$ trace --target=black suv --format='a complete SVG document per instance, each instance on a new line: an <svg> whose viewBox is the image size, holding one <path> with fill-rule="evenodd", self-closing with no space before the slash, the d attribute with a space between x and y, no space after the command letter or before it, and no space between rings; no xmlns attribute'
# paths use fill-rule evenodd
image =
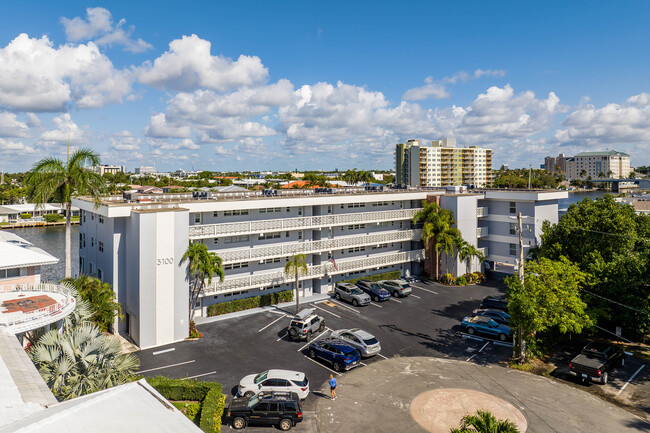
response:
<svg viewBox="0 0 650 433"><path fill-rule="evenodd" d="M253 396L233 399L228 408L227 422L235 429L244 429L247 425L276 426L283 431L288 431L298 423L302 421L302 411L299 398L297 394L293 392L263 392Z"/></svg>
<svg viewBox="0 0 650 433"><path fill-rule="evenodd" d="M503 311L508 312L508 302L506 298L502 297L489 296L484 298L481 304L480 309L495 309Z"/></svg>

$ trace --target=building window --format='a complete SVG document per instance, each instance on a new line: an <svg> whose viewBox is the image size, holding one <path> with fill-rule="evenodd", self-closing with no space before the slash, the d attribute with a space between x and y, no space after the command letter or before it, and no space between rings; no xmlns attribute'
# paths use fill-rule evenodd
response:
<svg viewBox="0 0 650 433"><path fill-rule="evenodd" d="M83 246L83 234L81 233L79 233L79 248L81 249Z"/></svg>
<svg viewBox="0 0 650 433"><path fill-rule="evenodd" d="M365 224L356 224L354 225L350 225L348 226L348 230L356 230L365 229Z"/></svg>
<svg viewBox="0 0 650 433"><path fill-rule="evenodd" d="M298 236L298 240L302 240L303 236L303 232L302 230L297 232Z"/></svg>
<svg viewBox="0 0 650 433"><path fill-rule="evenodd" d="M91 275L91 277L94 273L94 265L91 261L89 264L89 275Z"/></svg>
<svg viewBox="0 0 650 433"><path fill-rule="evenodd" d="M358 208L365 207L365 203L348 203L347 206L349 208Z"/></svg>
<svg viewBox="0 0 650 433"><path fill-rule="evenodd" d="M356 252L360 252L365 251L365 247L353 247L355 248L351 248L347 251L350 253Z"/></svg>
<svg viewBox="0 0 650 433"><path fill-rule="evenodd" d="M516 224L514 223L510 223L509 226L509 231L510 235L515 235L516 233Z"/></svg>
<svg viewBox="0 0 650 433"><path fill-rule="evenodd" d="M509 244L509 254L512 256L516 256L517 254L517 245L515 244Z"/></svg>
<svg viewBox="0 0 650 433"><path fill-rule="evenodd" d="M87 212L83 211L83 222L86 222L86 213Z"/></svg>
<svg viewBox="0 0 650 433"><path fill-rule="evenodd" d="M91 247L94 247L94 237L91 237Z"/></svg>
<svg viewBox="0 0 650 433"><path fill-rule="evenodd" d="M103 281L103 273L101 269L99 268L97 268L97 278L102 281Z"/></svg>
<svg viewBox="0 0 650 433"><path fill-rule="evenodd" d="M509 210L511 214L515 214L516 212L516 202L510 202L509 206Z"/></svg>
<svg viewBox="0 0 650 433"><path fill-rule="evenodd" d="M248 210L231 210L229 211L224 211L224 216L231 216L246 215L250 214Z"/></svg>
<svg viewBox="0 0 650 433"><path fill-rule="evenodd" d="M273 232L269 233L259 234L259 240L274 239L280 238L281 236L281 232Z"/></svg>
<svg viewBox="0 0 650 433"><path fill-rule="evenodd" d="M104 217L100 215L98 218L99 219L99 223L103 224L104 222Z"/></svg>
<svg viewBox="0 0 650 433"><path fill-rule="evenodd" d="M200 224L201 222L201 213L195 213L194 216L194 223L196 224Z"/></svg>
<svg viewBox="0 0 650 433"><path fill-rule="evenodd" d="M282 209L280 208L261 208L260 210L259 208L259 213L263 214L264 213L277 213L282 212Z"/></svg>
<svg viewBox="0 0 650 433"><path fill-rule="evenodd" d="M8 278L12 278L19 277L20 275L20 268L10 268L12 269L8 269L0 270L0 279Z"/></svg>
<svg viewBox="0 0 650 433"><path fill-rule="evenodd" d="M249 239L249 235L240 235L236 236L224 237L224 243L229 244L233 243L248 242L250 238ZM217 240L218 239L215 239L215 244Z"/></svg>
<svg viewBox="0 0 650 433"><path fill-rule="evenodd" d="M224 265L223 268L225 270L230 270L234 269L247 268L248 266L248 262L239 262L241 263L236 263L228 264Z"/></svg>
<svg viewBox="0 0 650 433"><path fill-rule="evenodd" d="M280 263L280 258L272 258L268 259L264 259L262 262L264 264Z"/></svg>
<svg viewBox="0 0 650 433"><path fill-rule="evenodd" d="M98 248L100 252L103 252L104 250L104 245L102 241L99 241L98 244Z"/></svg>

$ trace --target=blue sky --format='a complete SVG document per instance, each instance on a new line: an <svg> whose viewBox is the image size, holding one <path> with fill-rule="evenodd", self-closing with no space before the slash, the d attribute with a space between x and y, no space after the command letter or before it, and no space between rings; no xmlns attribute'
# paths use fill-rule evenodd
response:
<svg viewBox="0 0 650 433"><path fill-rule="evenodd" d="M650 139L649 40L650 4L646 2L386 2L292 2L244 1L222 2L117 2L94 4L71 2L16 2L0 16L0 154L4 171L26 170L43 155L64 155L69 136L73 146L92 146L102 155L103 163L134 166L153 165L160 169L256 170L378 168L392 168L394 144L414 137L427 141L453 135L460 145L478 145L495 149L495 165L538 166L545 155L611 148L632 154L632 165L646 165Z"/></svg>

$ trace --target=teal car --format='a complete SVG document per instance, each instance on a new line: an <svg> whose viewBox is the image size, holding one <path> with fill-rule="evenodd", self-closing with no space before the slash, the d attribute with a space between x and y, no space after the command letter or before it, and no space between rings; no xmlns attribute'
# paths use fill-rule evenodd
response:
<svg viewBox="0 0 650 433"><path fill-rule="evenodd" d="M497 323L495 320L485 316L479 316L469 317L470 316L463 318L461 325L464 331L471 335L476 334L480 334L492 337L504 341L511 335L511 328L506 325Z"/></svg>

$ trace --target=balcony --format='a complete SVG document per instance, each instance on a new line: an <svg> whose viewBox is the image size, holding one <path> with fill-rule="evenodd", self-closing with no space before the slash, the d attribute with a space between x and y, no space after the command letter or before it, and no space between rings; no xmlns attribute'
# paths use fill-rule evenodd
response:
<svg viewBox="0 0 650 433"><path fill-rule="evenodd" d="M286 257L298 253L311 254L340 249L361 246L370 246L384 243L408 241L421 239L422 230L401 230L367 235L343 237L313 241L297 242L273 245L274 246L238 249L222 250L213 251L226 263L256 260L261 260L276 257Z"/></svg>
<svg viewBox="0 0 650 433"><path fill-rule="evenodd" d="M477 238L481 238L489 236L488 235L488 227L478 227L477 230Z"/></svg>
<svg viewBox="0 0 650 433"><path fill-rule="evenodd" d="M321 278L327 275L332 275L362 270L414 261L420 261L424 260L425 254L423 249L396 253L380 255L359 259L339 260L337 264L338 269L335 269L333 264L328 262L323 264L308 267L308 272L298 278L302 280L317 278ZM262 287L294 282L292 275L285 279L284 273L280 271L261 273L231 279L227 278L222 282L214 281L210 284L206 284L204 295L210 296L216 294Z"/></svg>
<svg viewBox="0 0 650 433"><path fill-rule="evenodd" d="M337 226L352 224L405 220L410 220L419 209L401 209L399 210L381 211L357 213L304 217L276 219L260 221L251 221L217 224L193 225L189 227L189 235L190 239L210 238L224 236L246 234L258 234L266 232L307 229Z"/></svg>
<svg viewBox="0 0 650 433"><path fill-rule="evenodd" d="M486 207L478 207L477 210L477 218L487 217L489 215L488 212L488 208Z"/></svg>

